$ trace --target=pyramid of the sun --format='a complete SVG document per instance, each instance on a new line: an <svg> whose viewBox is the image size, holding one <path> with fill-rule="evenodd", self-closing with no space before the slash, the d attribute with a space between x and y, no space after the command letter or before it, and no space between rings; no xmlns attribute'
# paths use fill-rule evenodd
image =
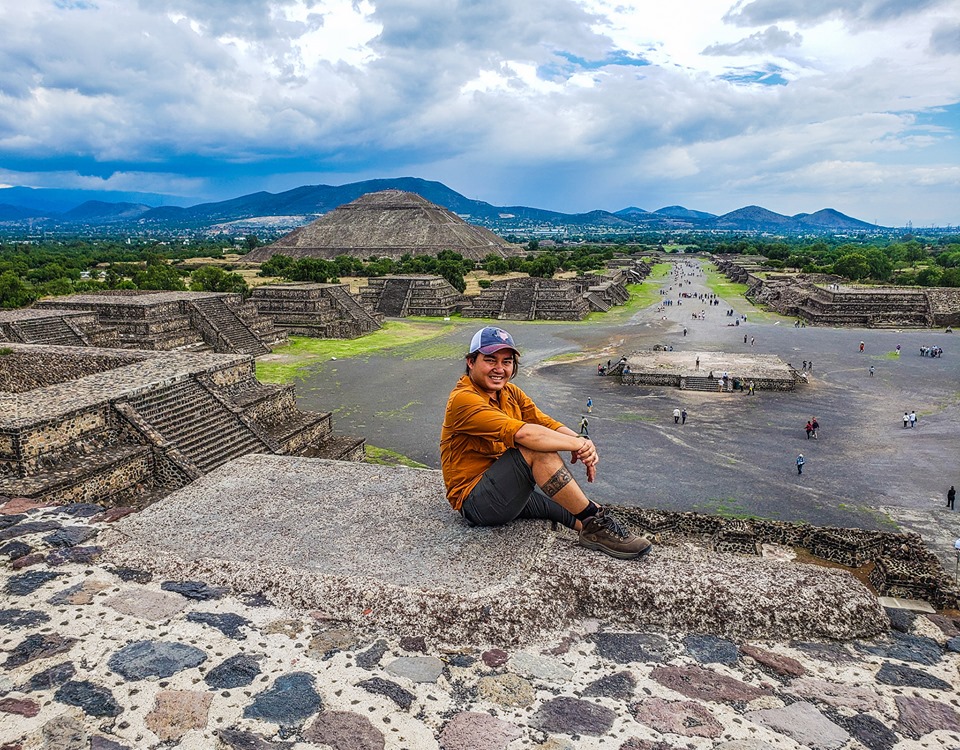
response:
<svg viewBox="0 0 960 750"><path fill-rule="evenodd" d="M253 251L244 258L248 262L263 262L276 254L298 257L334 258L339 255L355 256L365 260L373 256L397 259L406 254L436 256L440 251L451 250L469 259L480 260L492 253L502 257L519 254L522 249L506 242L488 230L469 224L452 212L413 193L395 190L387 190L367 194L334 210L311 223L291 232L272 244Z"/></svg>

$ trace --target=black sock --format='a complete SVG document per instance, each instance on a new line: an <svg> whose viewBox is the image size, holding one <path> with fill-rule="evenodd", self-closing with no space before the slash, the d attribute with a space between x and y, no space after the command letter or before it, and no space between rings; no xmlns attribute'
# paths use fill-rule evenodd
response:
<svg viewBox="0 0 960 750"><path fill-rule="evenodd" d="M573 515L582 523L599 513L600 507L591 501L588 500L588 505L582 512Z"/></svg>

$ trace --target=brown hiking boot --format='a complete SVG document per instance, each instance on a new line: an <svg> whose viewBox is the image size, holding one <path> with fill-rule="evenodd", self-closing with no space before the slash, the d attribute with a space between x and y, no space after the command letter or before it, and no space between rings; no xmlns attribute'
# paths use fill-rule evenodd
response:
<svg viewBox="0 0 960 750"><path fill-rule="evenodd" d="M621 559L632 559L645 554L651 549L652 545L647 539L631 532L605 508L601 508L599 512L585 521L579 533L579 544L589 549L599 550L611 556Z"/></svg>

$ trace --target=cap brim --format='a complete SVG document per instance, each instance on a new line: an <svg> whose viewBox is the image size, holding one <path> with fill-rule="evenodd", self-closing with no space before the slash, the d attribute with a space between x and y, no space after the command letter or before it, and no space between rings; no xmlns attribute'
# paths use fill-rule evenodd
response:
<svg viewBox="0 0 960 750"><path fill-rule="evenodd" d="M492 344L477 350L478 353L487 354L492 354L505 349L511 350L518 354L520 353L516 348L508 344Z"/></svg>

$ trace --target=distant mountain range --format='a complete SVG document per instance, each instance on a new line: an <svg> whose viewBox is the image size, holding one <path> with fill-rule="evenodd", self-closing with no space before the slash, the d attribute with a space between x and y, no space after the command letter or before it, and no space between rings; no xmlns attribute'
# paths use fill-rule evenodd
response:
<svg viewBox="0 0 960 750"><path fill-rule="evenodd" d="M576 215L522 206L494 206L486 202L469 199L441 183L411 177L362 181L339 186L303 186L277 194L258 192L219 202L201 203L186 207L170 205L150 206L159 197L142 194L112 194L118 201L90 200L91 192L18 188L0 189L0 229L32 228L54 231L131 231L137 228L146 232L216 230L245 233L261 228L288 231L365 194L391 188L416 193L472 222L502 234L559 233L592 234L628 234L637 232L675 230L797 234L817 234L883 231L887 228L861 221L829 208L810 214L782 215L758 206L748 206L720 216L679 206L670 206L651 211L631 206L614 213L598 210Z"/></svg>

